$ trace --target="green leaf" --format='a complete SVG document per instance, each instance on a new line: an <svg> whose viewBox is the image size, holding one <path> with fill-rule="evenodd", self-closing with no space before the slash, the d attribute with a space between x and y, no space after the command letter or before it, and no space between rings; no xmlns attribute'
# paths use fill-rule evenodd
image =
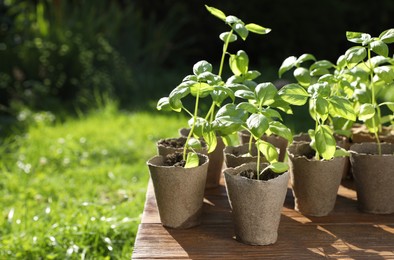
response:
<svg viewBox="0 0 394 260"><path fill-rule="evenodd" d="M188 124L190 128L193 128L193 135L195 136L202 137L204 132L205 132L208 125L208 121L204 118L200 117L196 117L195 121L193 117L189 119ZM194 128L193 126L194 124Z"/></svg>
<svg viewBox="0 0 394 260"><path fill-rule="evenodd" d="M291 84L286 85L279 90L278 93L283 100L292 105L302 106L306 103L309 97L309 95L307 91L301 86L297 84L293 83Z"/></svg>
<svg viewBox="0 0 394 260"><path fill-rule="evenodd" d="M272 105L271 103L271 107L273 107L282 111L286 113L287 114L293 114L293 112L289 104L285 101L278 95L275 97L275 101Z"/></svg>
<svg viewBox="0 0 394 260"><path fill-rule="evenodd" d="M246 120L246 124L248 128L255 138L258 139L265 133L269 126L269 122L268 120L264 115L260 114L253 114L249 116L250 117Z"/></svg>
<svg viewBox="0 0 394 260"><path fill-rule="evenodd" d="M345 55L340 55L342 56L338 56L340 57L338 58L336 63L339 70L343 69L346 65L346 59Z"/></svg>
<svg viewBox="0 0 394 260"><path fill-rule="evenodd" d="M376 112L373 117L368 119L364 122L367 127L369 132L372 133L378 133L379 131L380 120L378 115Z"/></svg>
<svg viewBox="0 0 394 260"><path fill-rule="evenodd" d="M370 43L371 50L377 54L382 56L387 57L389 53L389 50L387 44L380 40L375 40Z"/></svg>
<svg viewBox="0 0 394 260"><path fill-rule="evenodd" d="M363 103L360 107L359 116L358 115L359 120L364 121L368 120L369 119L374 117L375 113L375 109L373 105L368 103L364 104Z"/></svg>
<svg viewBox="0 0 394 260"><path fill-rule="evenodd" d="M273 109L269 108L265 108L267 109L264 109L261 113L267 117L270 118L279 118L277 119L282 120L282 118L281 114L277 111Z"/></svg>
<svg viewBox="0 0 394 260"><path fill-rule="evenodd" d="M226 22L226 15L220 10L216 8L208 6L209 5L205 5L206 9L213 15L223 21Z"/></svg>
<svg viewBox="0 0 394 260"><path fill-rule="evenodd" d="M336 150L336 141L331 130L328 126L324 125L319 125L315 133L315 136L316 148L318 152L325 160L329 160L333 158Z"/></svg>
<svg viewBox="0 0 394 260"><path fill-rule="evenodd" d="M223 101L228 97L230 97L233 102L235 100L235 96L233 91L229 88L221 86L214 86L214 89L212 93L211 92L212 99L219 107Z"/></svg>
<svg viewBox="0 0 394 260"><path fill-rule="evenodd" d="M319 117L320 117L323 122L328 118L329 112L329 102L325 99L317 96L315 104L316 106L316 112Z"/></svg>
<svg viewBox="0 0 394 260"><path fill-rule="evenodd" d="M271 121L269 124L269 132L275 134L284 138L290 143L293 141L293 136L290 129L286 126L280 122L276 121Z"/></svg>
<svg viewBox="0 0 394 260"><path fill-rule="evenodd" d="M336 96L332 96L329 101L330 103L330 114L334 117L339 117L347 119L352 121L356 121L356 114L354 110L352 102L351 102L347 99L343 97Z"/></svg>
<svg viewBox="0 0 394 260"><path fill-rule="evenodd" d="M229 60L231 69L235 76L236 74L237 76L246 74L248 70L248 66L249 60L248 56L245 51L241 50L239 51L238 51L236 55L230 55L230 59Z"/></svg>
<svg viewBox="0 0 394 260"><path fill-rule="evenodd" d="M164 97L160 99L157 104L156 109L159 110L167 111L171 111L172 109L169 102L169 98L168 97Z"/></svg>
<svg viewBox="0 0 394 260"><path fill-rule="evenodd" d="M232 27L237 34L244 40L246 40L247 36L248 36L249 32L246 28L243 23L237 22L238 23L234 23Z"/></svg>
<svg viewBox="0 0 394 260"><path fill-rule="evenodd" d="M336 150L334 154L334 157L345 157L350 156L350 152L349 152L342 148L340 148Z"/></svg>
<svg viewBox="0 0 394 260"><path fill-rule="evenodd" d="M394 42L394 28L393 28L386 30L380 34L379 39L383 41L383 42L387 44L392 43Z"/></svg>
<svg viewBox="0 0 394 260"><path fill-rule="evenodd" d="M216 133L213 131L203 132L203 137L208 146L208 153L212 153L215 149L217 145L217 140Z"/></svg>
<svg viewBox="0 0 394 260"><path fill-rule="evenodd" d="M262 74L256 70L251 70L253 71L248 71L245 75L245 79L249 80L253 80Z"/></svg>
<svg viewBox="0 0 394 260"><path fill-rule="evenodd" d="M199 158L197 154L193 152L190 152L187 154L186 161L184 168L193 168L199 166Z"/></svg>
<svg viewBox="0 0 394 260"><path fill-rule="evenodd" d="M242 102L237 105L237 109L242 109L250 113L257 113L258 111L257 107L254 105L248 102Z"/></svg>
<svg viewBox="0 0 394 260"><path fill-rule="evenodd" d="M197 82L190 87L190 92L193 96L197 96L197 93L201 98L205 97L210 94L213 90L213 86L210 86L209 84L202 82Z"/></svg>
<svg viewBox="0 0 394 260"><path fill-rule="evenodd" d="M198 75L204 72L212 72L212 65L208 62L204 60L197 62L193 67L193 73L196 75Z"/></svg>
<svg viewBox="0 0 394 260"><path fill-rule="evenodd" d="M231 25L237 23L242 23L242 22L238 17L231 15L230 15L226 17L225 22Z"/></svg>
<svg viewBox="0 0 394 260"><path fill-rule="evenodd" d="M247 113L244 110L236 108L236 105L230 103L221 107L216 114L215 119L212 123L212 130L216 130L220 136L224 136L229 135L241 129L241 127L244 123L247 117Z"/></svg>
<svg viewBox="0 0 394 260"><path fill-rule="evenodd" d="M256 146L258 150L262 153L267 160L267 161L271 163L271 164L278 161L278 152L276 147L269 143L260 139L256 140Z"/></svg>
<svg viewBox="0 0 394 260"><path fill-rule="evenodd" d="M249 90L238 90L235 92L235 96L240 98L247 99L254 99L255 97L255 95L253 91Z"/></svg>
<svg viewBox="0 0 394 260"><path fill-rule="evenodd" d="M264 82L266 83L261 83L256 86L255 91L257 102L263 106L267 106L272 104L273 102L274 104L275 99L274 99L277 93L278 92L276 87L270 82Z"/></svg>
<svg viewBox="0 0 394 260"><path fill-rule="evenodd" d="M374 69L374 74L375 72L376 76L382 80L387 83L392 83L394 80L394 66L381 66Z"/></svg>
<svg viewBox="0 0 394 260"><path fill-rule="evenodd" d="M169 97L169 103L171 107L174 111L180 112L183 106L181 100L183 97L187 96L190 92L190 85L194 84L196 82L188 81L187 82L183 82L174 89L173 90L170 94Z"/></svg>
<svg viewBox="0 0 394 260"><path fill-rule="evenodd" d="M356 46L352 47L345 52L345 56L348 68L350 69L354 67L359 63L364 60L364 59L367 55L367 52L365 48L360 46Z"/></svg>
<svg viewBox="0 0 394 260"><path fill-rule="evenodd" d="M281 65L279 69L279 77L280 77L286 72L295 66L297 59L295 56L291 56L287 58L286 58Z"/></svg>
<svg viewBox="0 0 394 260"><path fill-rule="evenodd" d="M294 70L293 74L296 79L301 86L306 87L310 85L312 80L312 79L309 73L309 70L306 69L302 67L299 67Z"/></svg>
<svg viewBox="0 0 394 260"><path fill-rule="evenodd" d="M317 61L309 67L311 71L317 69L329 69L334 67L334 64L327 60L321 60Z"/></svg>
<svg viewBox="0 0 394 260"><path fill-rule="evenodd" d="M300 64L304 62L307 61L311 60L315 61L317 59L313 56L315 55L309 54L303 54L296 60L295 65L296 66L302 65Z"/></svg>
<svg viewBox="0 0 394 260"><path fill-rule="evenodd" d="M219 37L223 42L226 42L228 40L229 44L231 42L233 42L237 40L237 36L235 34L228 32L224 32L220 34ZM229 38L229 40L227 39Z"/></svg>
<svg viewBox="0 0 394 260"><path fill-rule="evenodd" d="M346 34L347 40L351 42L358 43L360 43L364 45L368 43L368 42L371 38L371 36L369 34L360 32L355 32L347 31Z"/></svg>
<svg viewBox="0 0 394 260"><path fill-rule="evenodd" d="M288 163L280 162L274 162L268 166L273 172L277 173L281 173L286 172L289 168Z"/></svg>
<svg viewBox="0 0 394 260"><path fill-rule="evenodd" d="M248 31L258 34L268 34L271 30L270 28L266 28L259 25L252 23L250 23L245 26L245 27Z"/></svg>
<svg viewBox="0 0 394 260"><path fill-rule="evenodd" d="M193 137L191 137L188 141L186 145L187 147L188 148L192 148L190 149L197 150L202 149L202 145L200 141L197 139Z"/></svg>

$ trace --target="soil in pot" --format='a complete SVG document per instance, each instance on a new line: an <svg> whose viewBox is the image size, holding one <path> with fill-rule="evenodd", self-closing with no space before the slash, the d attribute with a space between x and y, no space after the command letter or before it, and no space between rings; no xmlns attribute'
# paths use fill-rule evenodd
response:
<svg viewBox="0 0 394 260"><path fill-rule="evenodd" d="M186 142L186 138L184 137L180 137L176 138L171 138L161 139L156 143L157 147L157 151L159 155L165 156L169 154L176 153L181 153L183 152L183 148ZM202 148L203 149L195 151L200 153L207 154L207 148L205 142L202 142Z"/></svg>
<svg viewBox="0 0 394 260"><path fill-rule="evenodd" d="M287 186L290 174L286 172L280 175L269 173L263 178L268 180L256 180L256 163L247 163L235 168L229 168L224 170L226 184L226 188L230 205L232 209L232 213L236 237L236 239L246 244L255 245L267 245L275 243L278 237L278 230L281 213L287 190ZM265 166L262 164L261 169Z"/></svg>
<svg viewBox="0 0 394 260"><path fill-rule="evenodd" d="M346 164L347 158L343 157L338 157L327 161L314 159L314 152L309 143L303 142L296 142L289 146L288 151L289 156L290 176L293 193L295 200L295 210L296 210L305 215L316 216L327 216L334 208L339 187Z"/></svg>
<svg viewBox="0 0 394 260"><path fill-rule="evenodd" d="M354 179L356 186L358 206L360 210L368 213L379 214L394 214L394 144L390 143L381 143L382 155L378 155L377 143L360 143L351 146L351 158L350 158Z"/></svg>
<svg viewBox="0 0 394 260"><path fill-rule="evenodd" d="M205 155L199 153L200 163L199 167L189 168L185 168L181 166L185 163L182 160L182 154L175 155L163 156L158 155L150 159L147 163L154 188L157 203L162 224L167 227L181 229L193 227L201 223L201 216L209 158Z"/></svg>

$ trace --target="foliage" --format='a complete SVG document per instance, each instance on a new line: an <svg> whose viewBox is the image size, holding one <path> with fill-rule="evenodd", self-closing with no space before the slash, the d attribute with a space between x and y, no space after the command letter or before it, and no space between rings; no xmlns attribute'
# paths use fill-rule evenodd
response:
<svg viewBox="0 0 394 260"><path fill-rule="evenodd" d="M344 64L349 71L351 79L355 82L354 87L354 95L355 101L358 111L358 117L367 127L370 133L374 133L377 143L380 144L378 133L382 131L382 125L389 122L394 126L394 102L378 102L378 96L381 91L387 88L394 88L394 58L390 57L388 45L394 42L394 29L389 29L384 31L377 37L371 37L370 34L358 32L347 32L346 35L348 40L359 45L349 48L343 56ZM381 110L381 106L387 106L392 114L383 116ZM381 154L380 147L379 145L379 154ZM376 56L371 56L373 52Z"/></svg>
<svg viewBox="0 0 394 260"><path fill-rule="evenodd" d="M107 104L104 109L92 113L77 120L69 119L60 125L52 120L44 120L40 123L30 124L29 130L24 134L5 140L0 149L0 169L2 178L0 180L0 202L2 206L0 212L0 259L7 259L130 259L139 222L144 203L146 187L149 175L146 171L145 162L154 151L152 147L156 140L177 131L180 126L179 118L161 116L143 113L127 114L119 112L113 104ZM152 120L161 125L167 124L167 128L158 128L151 124Z"/></svg>
<svg viewBox="0 0 394 260"><path fill-rule="evenodd" d="M343 88L349 86L342 81L334 80L339 78L330 73L330 69L335 67L332 63L326 60L316 61L316 58L310 54L302 54L299 58L292 56L286 58L279 69L279 76L281 76L287 71L295 67L293 74L297 82L284 86L279 93L284 100L293 105L302 106L308 102L309 113L315 123L314 129L309 129L308 133L311 139L311 146L316 152L316 160L321 158L329 160L336 156L342 156L347 154L341 149L337 150L332 123L336 120L341 119L348 120L352 122L356 121L356 113L352 102L344 95L346 92ZM308 69L300 65L308 61L315 61Z"/></svg>
<svg viewBox="0 0 394 260"><path fill-rule="evenodd" d="M197 147L191 147L190 142L196 143L196 140L201 138L209 145L208 152L212 152L215 148L217 143L216 138L216 133L223 133L224 126L213 125L213 121L215 113L215 107L221 107L223 101L229 97L234 101L234 94L230 87L226 86L221 77L224 61L229 43L238 40L234 32L245 41L250 32L261 34L269 33L270 29L251 23L245 25L243 21L232 15L227 16L220 10L213 7L205 6L210 13L230 26L231 30L220 35L220 39L224 42L218 76L214 74L212 64L204 60L197 62L193 67L193 74L187 76L183 79L182 83L172 90L168 97L164 97L159 100L157 106L157 110L165 110L179 112L184 111L190 116L189 125L191 129L187 138L186 145L184 146L183 159L187 162L195 162L187 157L191 156L197 157L191 153L186 156L188 148L199 148ZM230 66L232 70L236 75L234 76L240 76L248 71L244 71L245 56L240 55L235 56L230 54ZM198 113L200 109L199 105L200 99L210 96L212 100L212 103L205 117L199 117ZM194 97L194 110L190 112L182 103L182 99L190 95ZM185 167L192 167L197 165L194 163L190 165L186 163Z"/></svg>

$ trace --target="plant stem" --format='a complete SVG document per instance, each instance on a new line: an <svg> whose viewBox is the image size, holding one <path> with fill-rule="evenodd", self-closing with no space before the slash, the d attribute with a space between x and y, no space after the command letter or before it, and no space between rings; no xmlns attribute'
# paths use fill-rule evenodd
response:
<svg viewBox="0 0 394 260"><path fill-rule="evenodd" d="M193 123L192 125L189 133L186 140L183 151L183 160L186 161L187 147L188 142L193 134L195 125L197 120L198 113L199 101L199 97L200 91L197 91L196 98L195 106L194 110L193 119ZM201 86L201 83L200 84Z"/></svg>
<svg viewBox="0 0 394 260"><path fill-rule="evenodd" d="M371 62L371 51L369 47L368 48L368 57L370 73L370 79L371 95L371 99L372 105L373 105L379 119L381 114L380 109L377 105L376 98L375 90L373 82L373 68ZM381 127L380 123L377 127L376 121L375 118L376 120L375 114L372 118L372 123L374 131L374 135L378 146L378 154L382 156L381 145L379 138L379 134L377 134L381 131ZM378 128L377 130L376 132L376 128Z"/></svg>
<svg viewBox="0 0 394 260"><path fill-rule="evenodd" d="M256 177L258 181L260 178L260 153L258 150L257 155L257 169L256 167L257 172L257 176Z"/></svg>
<svg viewBox="0 0 394 260"><path fill-rule="evenodd" d="M220 65L219 70L218 76L221 76L222 75L222 71L224 62L225 55L227 51L228 45L231 37L233 33L233 29L232 29L229 34L224 44L223 49Z"/></svg>

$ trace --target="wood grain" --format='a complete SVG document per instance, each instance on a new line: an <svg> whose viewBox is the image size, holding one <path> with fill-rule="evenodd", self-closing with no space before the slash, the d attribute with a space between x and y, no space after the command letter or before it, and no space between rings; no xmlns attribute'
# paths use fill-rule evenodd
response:
<svg viewBox="0 0 394 260"><path fill-rule="evenodd" d="M207 190L205 195L203 219L202 225L188 230L175 230L166 228L161 225L151 181L148 185L146 204L137 235L133 253L133 259L285 259L318 259L322 258L343 259L394 259L394 214L386 215L374 215L360 212L357 208L356 194L352 180L344 180L338 192L337 200L334 211L330 215L323 217L307 217L293 210L294 205L292 192L289 186L282 213L278 240L274 245L266 246L251 246L242 244L234 239L233 227L231 219L231 211L227 200L226 191L222 179L221 184L218 188Z"/></svg>

